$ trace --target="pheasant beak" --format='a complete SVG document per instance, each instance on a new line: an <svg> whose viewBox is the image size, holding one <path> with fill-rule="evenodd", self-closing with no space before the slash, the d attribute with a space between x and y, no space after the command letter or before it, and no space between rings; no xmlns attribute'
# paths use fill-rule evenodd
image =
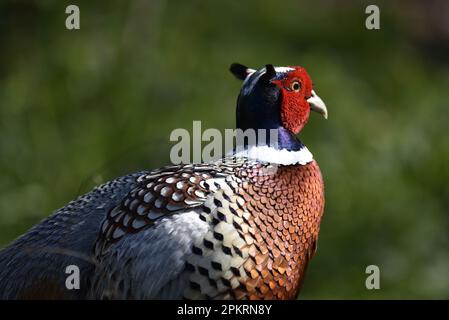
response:
<svg viewBox="0 0 449 320"><path fill-rule="evenodd" d="M312 90L312 94L307 100L310 106L311 110L312 110L321 114L326 120L328 117L328 112L325 104L321 98L316 94L314 90Z"/></svg>

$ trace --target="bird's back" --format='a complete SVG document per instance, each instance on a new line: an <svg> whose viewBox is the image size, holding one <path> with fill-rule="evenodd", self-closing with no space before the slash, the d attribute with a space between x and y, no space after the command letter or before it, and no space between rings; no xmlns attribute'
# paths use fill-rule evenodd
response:
<svg viewBox="0 0 449 320"><path fill-rule="evenodd" d="M95 266L92 256L92 248L97 238L100 226L108 210L116 205L129 191L136 184L136 177L143 173L136 173L113 180L100 186L71 202L31 229L8 246L0 251L0 299L32 298L81 299L85 297L90 277ZM65 285L67 275L65 271L68 265L75 265L80 268L80 290L68 290Z"/></svg>

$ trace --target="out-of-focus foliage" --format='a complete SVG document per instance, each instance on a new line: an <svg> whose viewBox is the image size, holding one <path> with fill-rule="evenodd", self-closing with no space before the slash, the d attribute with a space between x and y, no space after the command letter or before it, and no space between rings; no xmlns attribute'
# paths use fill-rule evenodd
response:
<svg viewBox="0 0 449 320"><path fill-rule="evenodd" d="M310 265L301 298L449 298L449 130L449 68L448 38L434 19L426 19L435 9L430 1L423 6L417 2L381 2L381 31L365 30L365 8L368 2L350 1L107 1L78 1L81 11L81 31L65 30L66 1L30 1L1 1L0 9L0 242L3 246L59 207L103 181L131 172L158 167L169 163L169 134L175 127L191 128L193 120L202 120L203 127L230 128L234 127L235 103L240 84L226 69L235 61L258 68L267 63L305 66L313 78L316 90L328 105L329 121L313 115L301 136L321 166L326 186L326 207L317 254ZM365 287L365 267L371 264L379 265L381 272L381 290L368 291Z"/></svg>

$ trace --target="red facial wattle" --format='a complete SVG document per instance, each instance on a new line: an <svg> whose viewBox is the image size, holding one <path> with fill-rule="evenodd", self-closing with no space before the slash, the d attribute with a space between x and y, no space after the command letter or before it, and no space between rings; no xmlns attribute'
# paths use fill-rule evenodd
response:
<svg viewBox="0 0 449 320"><path fill-rule="evenodd" d="M298 134L307 122L310 114L310 107L307 100L310 96L312 91L312 83L310 78L305 69L301 67L292 67L294 70L288 73L285 79L271 81L280 87L281 91L281 109L280 107L282 125L287 129L294 134ZM299 90L293 90L292 85L295 82L299 82L300 86Z"/></svg>

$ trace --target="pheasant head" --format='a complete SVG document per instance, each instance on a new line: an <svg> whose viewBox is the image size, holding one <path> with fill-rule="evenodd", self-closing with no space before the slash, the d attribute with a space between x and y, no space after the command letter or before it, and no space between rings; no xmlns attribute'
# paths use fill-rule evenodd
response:
<svg viewBox="0 0 449 320"><path fill-rule="evenodd" d="M311 110L318 112L326 118L328 114L326 106L313 89L312 81L306 70L301 66L283 67L276 67L267 64L263 69L255 70L239 64L235 63L230 66L231 72L239 79L244 80L237 102L237 128L244 130L249 129L279 129L279 147L288 150L298 150L302 144L294 137L300 132L308 121Z"/></svg>

